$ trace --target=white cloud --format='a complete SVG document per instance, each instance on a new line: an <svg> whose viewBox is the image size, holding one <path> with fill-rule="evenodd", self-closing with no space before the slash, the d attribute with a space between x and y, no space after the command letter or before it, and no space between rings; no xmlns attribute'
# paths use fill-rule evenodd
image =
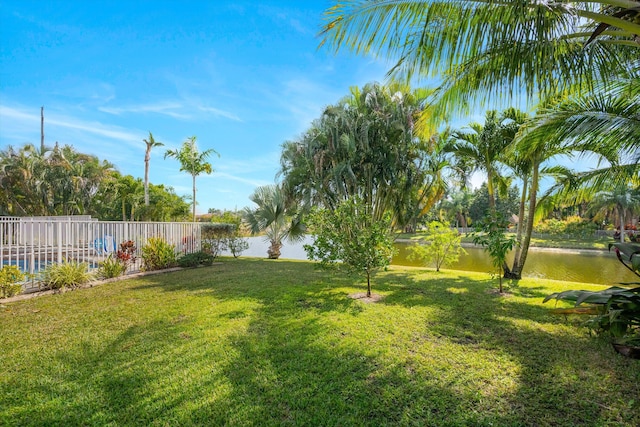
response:
<svg viewBox="0 0 640 427"><path fill-rule="evenodd" d="M205 112L212 113L216 116L223 117L236 121L241 122L243 121L236 115L232 113L219 109L212 107L198 106L198 110Z"/></svg>
<svg viewBox="0 0 640 427"><path fill-rule="evenodd" d="M141 138L142 133L137 131L133 131L116 126L103 124L97 121L87 121L50 112L47 112L45 119L45 126L50 127L58 127L67 129L78 130L100 136L124 142L133 146L138 146L138 142ZM0 118L2 118L3 128L9 128L13 127L17 128L26 124L33 129L40 130L40 115L28 113L21 109L0 105Z"/></svg>
<svg viewBox="0 0 640 427"><path fill-rule="evenodd" d="M125 113L157 113L180 119L188 119L192 117L186 114L182 114L175 111L183 109L184 107L181 103L166 101L164 102L160 102L153 104L132 105L120 107L99 107L98 110L111 114L118 115Z"/></svg>
<svg viewBox="0 0 640 427"><path fill-rule="evenodd" d="M247 184L255 187L265 185L273 184L273 182L269 182L264 180L245 178L237 176L223 172L216 172L212 175L202 175L203 178L209 177L212 178L221 178L235 181Z"/></svg>
<svg viewBox="0 0 640 427"><path fill-rule="evenodd" d="M242 122L242 120L234 113L206 105L198 99L193 97L186 96L178 101L159 101L154 103L119 106L104 106L98 107L98 110L109 114L120 115L127 113L141 114L150 113L155 113L168 116L173 118L187 120L196 118L194 113L199 111L203 113L225 118L235 121Z"/></svg>

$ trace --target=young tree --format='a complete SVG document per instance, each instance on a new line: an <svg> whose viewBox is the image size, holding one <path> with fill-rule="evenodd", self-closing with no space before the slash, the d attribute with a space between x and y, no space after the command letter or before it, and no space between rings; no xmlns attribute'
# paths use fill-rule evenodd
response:
<svg viewBox="0 0 640 427"><path fill-rule="evenodd" d="M409 260L419 260L425 263L434 263L437 271L439 271L441 266L453 264L458 261L460 255L466 253L461 246L461 236L456 229L452 229L448 222L433 221L428 224L424 240L424 244L420 242L413 245L409 248L410 251Z"/></svg>
<svg viewBox="0 0 640 427"><path fill-rule="evenodd" d="M149 139L143 139L146 145L145 156L144 160L145 164L144 183L144 202L145 206L149 207L149 166L151 154L151 150L153 147L164 146L163 142L155 141L151 132L149 132Z"/></svg>
<svg viewBox="0 0 640 427"><path fill-rule="evenodd" d="M493 266L498 271L499 281L499 292L503 294L502 278L507 255L513 248L515 244L515 238L512 236L507 236L505 232L507 222L502 214L496 212L489 212L485 220L480 223L473 234L473 242L482 246L491 258Z"/></svg>
<svg viewBox="0 0 640 427"><path fill-rule="evenodd" d="M193 199L193 221L196 222L196 177L203 173L211 174L213 171L211 164L205 161L213 153L220 155L213 149L209 149L202 152L199 151L196 142L196 136L193 136L184 141L179 150L166 150L164 158L171 157L175 158L180 162L181 166L180 170L189 173L192 177Z"/></svg>
<svg viewBox="0 0 640 427"><path fill-rule="evenodd" d="M340 266L352 273L365 273L367 280L367 297L371 297L371 275L381 268L388 266L395 251L390 233L391 216L388 212L382 219L374 219L369 211L369 207L359 198L353 198L341 202L335 209L313 209L307 219L307 224L314 240L313 245L305 245L305 250L310 259L319 261L322 267Z"/></svg>

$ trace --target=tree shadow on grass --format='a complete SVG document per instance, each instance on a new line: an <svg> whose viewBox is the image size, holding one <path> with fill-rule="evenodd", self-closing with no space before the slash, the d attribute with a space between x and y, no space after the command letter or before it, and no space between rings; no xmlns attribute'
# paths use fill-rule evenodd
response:
<svg viewBox="0 0 640 427"><path fill-rule="evenodd" d="M185 369L184 363L180 363L181 348L188 344L188 338L177 323L169 321L158 321L128 328L118 334L114 340L103 345L83 343L72 349L63 349L47 355L53 361L48 364L56 369L41 373L36 385L30 384L32 404L24 406L14 414L13 425L36 425L59 426L90 425L132 425L153 424L163 419L170 424L175 412L190 398L189 389L185 387L185 393L173 391L182 384L175 370ZM203 361L191 357L183 362L198 364ZM158 393L158 383L166 382L168 387ZM175 380L174 385L170 383L171 377Z"/></svg>
<svg viewBox="0 0 640 427"><path fill-rule="evenodd" d="M271 266L246 274L266 277L258 283L243 282L243 271L198 269L189 274L139 280L131 287L134 292L154 291L159 311L148 318L131 317L135 323L99 342L88 338L72 348L49 349L47 370L34 367L41 374L31 404L17 405L12 411L14 424L35 425L391 425L465 426L470 425L637 425L639 420L638 399L640 375L636 362L616 356L603 344L562 326L562 320L545 315L545 308L486 292L495 287L494 281L471 281L463 275L440 277L427 274L380 274L374 288L386 296L380 303L365 305L348 298L345 288L354 287L353 279L340 279L283 262L287 272L284 276ZM188 298L186 305L172 306L181 292ZM191 311L185 309L195 302L201 303Z"/></svg>
<svg viewBox="0 0 640 427"><path fill-rule="evenodd" d="M533 421L540 425L594 425L612 422L622 425L634 425L640 422L640 401L626 397L640 393L640 370L632 368L637 362L617 356L603 340L595 340L586 335L586 331L567 326L563 319L549 313L548 308L529 303L527 299L540 301L541 286L529 293L527 288L513 287L511 296L502 296L487 292L495 286L495 281L471 281L463 276L440 278L436 275L415 273L408 275L387 274L379 279L380 289L389 292L381 303L406 307L437 307L436 316L425 325L424 340L438 338L467 348L469 352L490 351L505 355L516 361L520 367L517 390L510 399L511 414L506 414L504 421L527 424Z"/></svg>
<svg viewBox="0 0 640 427"><path fill-rule="evenodd" d="M247 334L237 336L234 342L236 357L224 368L224 374L232 386L226 399L221 401L215 412L221 416L212 421L220 424L257 425L460 425L448 417L459 398L455 393L416 375L407 367L399 364L385 365L374 355L349 344L341 343L341 336L326 339L332 336L321 323L311 320L284 324L280 321L273 322L259 317L253 323ZM200 408L205 413L208 408Z"/></svg>

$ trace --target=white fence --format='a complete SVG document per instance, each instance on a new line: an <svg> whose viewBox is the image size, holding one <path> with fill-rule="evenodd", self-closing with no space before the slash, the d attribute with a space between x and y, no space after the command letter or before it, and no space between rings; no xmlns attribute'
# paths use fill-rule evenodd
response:
<svg viewBox="0 0 640 427"><path fill-rule="evenodd" d="M87 263L89 269L94 269L111 254L115 256L122 242L134 241L137 261L129 266L129 272L139 270L141 249L151 237L161 237L167 242L175 247L176 253L191 253L201 250L201 223L139 222L98 221L87 216L72 216L70 217L0 217L0 252L2 265L17 265L23 272L35 275L49 264L72 260ZM25 284L26 288L38 286L33 279L30 284Z"/></svg>

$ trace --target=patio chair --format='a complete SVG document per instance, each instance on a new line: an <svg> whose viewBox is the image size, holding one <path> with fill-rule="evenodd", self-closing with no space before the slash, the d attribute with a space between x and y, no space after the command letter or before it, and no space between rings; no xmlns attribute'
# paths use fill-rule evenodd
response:
<svg viewBox="0 0 640 427"><path fill-rule="evenodd" d="M101 238L94 239L93 247L97 254L102 255L107 255L116 251L116 246L115 239L110 235L105 235Z"/></svg>

